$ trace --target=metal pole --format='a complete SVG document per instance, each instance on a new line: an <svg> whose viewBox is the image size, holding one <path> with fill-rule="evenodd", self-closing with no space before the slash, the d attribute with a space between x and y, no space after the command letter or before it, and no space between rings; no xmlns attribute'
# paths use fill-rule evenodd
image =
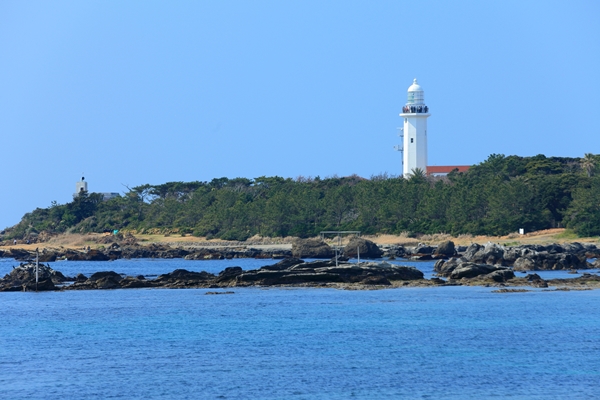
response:
<svg viewBox="0 0 600 400"><path fill-rule="evenodd" d="M338 265L338 250L336 247L335 252L335 258L336 268Z"/></svg>
<svg viewBox="0 0 600 400"><path fill-rule="evenodd" d="M36 293L38 290L39 272L39 255L38 248L36 248L36 269L35 267L36 275Z"/></svg>
<svg viewBox="0 0 600 400"><path fill-rule="evenodd" d="M358 262L356 263L360 264L360 247L357 247L357 254Z"/></svg>

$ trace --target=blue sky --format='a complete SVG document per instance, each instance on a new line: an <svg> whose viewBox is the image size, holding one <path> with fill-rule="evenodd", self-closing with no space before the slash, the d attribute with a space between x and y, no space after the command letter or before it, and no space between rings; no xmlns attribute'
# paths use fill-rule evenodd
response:
<svg viewBox="0 0 600 400"><path fill-rule="evenodd" d="M226 1L18 1L0 1L0 124L3 173L0 200L0 228L15 225L27 211L69 201L83 172L92 192L125 192L127 187L176 181L209 181L216 177L309 176L401 174L401 156L392 147L400 142L395 128L401 126L400 111L413 78L418 78L432 115L428 121L429 165L477 164L492 154L582 157L585 153L600 153L598 118L600 83L600 2L596 1Z"/></svg>

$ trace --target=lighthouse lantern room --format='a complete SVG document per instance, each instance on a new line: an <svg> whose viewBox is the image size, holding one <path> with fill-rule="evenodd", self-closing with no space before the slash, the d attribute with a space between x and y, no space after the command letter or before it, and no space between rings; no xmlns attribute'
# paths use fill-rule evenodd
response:
<svg viewBox="0 0 600 400"><path fill-rule="evenodd" d="M404 119L403 128L403 176L408 177L412 175L414 171L418 169L425 173L427 172L427 118L430 116L429 109L424 102L424 93L422 87L417 83L417 79L414 79L413 83L408 89L406 105L402 109L400 116Z"/></svg>

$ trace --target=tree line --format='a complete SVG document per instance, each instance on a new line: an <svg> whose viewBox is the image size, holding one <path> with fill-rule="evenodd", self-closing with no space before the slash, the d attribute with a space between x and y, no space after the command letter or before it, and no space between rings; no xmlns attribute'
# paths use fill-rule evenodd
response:
<svg viewBox="0 0 600 400"><path fill-rule="evenodd" d="M531 157L508 156L493 154L485 161L462 173L455 171L444 177L430 177L418 170L409 178L380 175L366 179L358 176L319 178L302 178L260 177L255 179L239 178L218 178L208 182L171 182L159 185L143 185L131 188L122 196L104 202L100 194L83 193L67 204L54 204L44 209L39 208L25 215L20 223L8 230L9 238L24 238L43 232L97 232L121 230L176 232L229 240L243 240L254 235L269 237L311 237L324 230L357 230L367 234L433 233L503 235L523 229L530 231L565 226L581 236L600 235L600 177L596 174L600 160L600 155L586 154L584 158L546 157L542 155Z"/></svg>

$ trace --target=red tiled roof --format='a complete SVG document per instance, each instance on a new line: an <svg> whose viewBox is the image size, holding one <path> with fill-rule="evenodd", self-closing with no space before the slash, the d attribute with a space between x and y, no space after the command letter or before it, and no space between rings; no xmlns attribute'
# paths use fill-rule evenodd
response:
<svg viewBox="0 0 600 400"><path fill-rule="evenodd" d="M466 172L470 167L471 166L462 165L458 165L456 166L427 166L427 175L436 174L447 174L456 169L460 172Z"/></svg>

